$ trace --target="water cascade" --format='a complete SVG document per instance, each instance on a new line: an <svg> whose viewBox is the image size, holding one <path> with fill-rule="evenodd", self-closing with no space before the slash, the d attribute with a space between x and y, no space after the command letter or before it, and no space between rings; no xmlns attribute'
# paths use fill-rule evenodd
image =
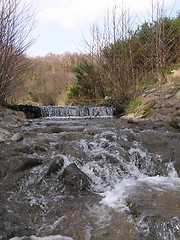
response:
<svg viewBox="0 0 180 240"><path fill-rule="evenodd" d="M21 127L24 138L20 141L1 144L0 195L0 239L7 240L118 240L180 240L180 171L179 158L180 154L179 143L180 136L178 132L171 132L162 125L158 125L143 121L137 124L130 123L116 118L87 118L71 119L53 118L49 116L95 116L98 111L102 114L112 115L112 109L100 107L45 107L41 109L45 118L37 119Z"/></svg>
<svg viewBox="0 0 180 240"><path fill-rule="evenodd" d="M101 106L45 106L41 107L41 116L44 117L52 117L71 118L76 118L87 117L91 118L98 117L111 117L113 114L113 110L115 110L111 107Z"/></svg>

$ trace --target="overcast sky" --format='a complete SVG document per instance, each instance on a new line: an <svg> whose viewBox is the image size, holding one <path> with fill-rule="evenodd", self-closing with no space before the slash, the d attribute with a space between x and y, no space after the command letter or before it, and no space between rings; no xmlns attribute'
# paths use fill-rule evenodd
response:
<svg viewBox="0 0 180 240"><path fill-rule="evenodd" d="M61 54L67 52L77 52L79 49L84 47L84 44L82 34L88 40L88 36L90 27L94 21L103 19L103 15L107 9L111 9L116 3L121 3L121 0L54 0L32 0L32 8L36 15L36 25L35 29L33 33L36 38L34 45L29 49L29 53L31 56L44 55L51 53ZM149 4L152 0L124 0L124 2L131 10L132 14L136 14L142 18L147 14L147 9ZM165 4L168 8L173 6L174 12L180 12L180 0L165 0ZM159 0L154 0L155 3Z"/></svg>

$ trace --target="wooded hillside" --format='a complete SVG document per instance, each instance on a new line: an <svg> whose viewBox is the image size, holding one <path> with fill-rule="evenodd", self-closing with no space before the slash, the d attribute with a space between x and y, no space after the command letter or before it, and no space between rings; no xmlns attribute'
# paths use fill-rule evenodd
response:
<svg viewBox="0 0 180 240"><path fill-rule="evenodd" d="M91 54L82 60L74 69L75 76L76 76L74 84L69 87L68 92L69 99L76 102L82 102L91 99L95 103L103 103L107 99L111 99L111 102L118 102L123 105L125 105L138 94L142 87L156 83L162 84L166 82L166 76L174 69L179 67L180 61L180 15L173 17L167 15L162 5L152 6L152 11L150 15L152 21L146 21L140 25L134 27L134 23L128 11L122 11L119 16L116 8L113 9L112 14L108 13L104 22L104 28L100 29L97 25L93 26L92 31L92 36L94 45L88 45Z"/></svg>

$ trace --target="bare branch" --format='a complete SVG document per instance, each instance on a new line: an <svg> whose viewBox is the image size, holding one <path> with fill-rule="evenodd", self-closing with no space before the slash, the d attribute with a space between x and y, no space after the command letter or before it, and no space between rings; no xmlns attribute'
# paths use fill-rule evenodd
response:
<svg viewBox="0 0 180 240"><path fill-rule="evenodd" d="M29 38L31 32L34 26L35 21L34 14L31 13L30 5L24 5L22 0L0 0L0 95L1 99L7 100L7 98L12 96L14 92L18 88L23 87L23 79L24 75L29 67L30 62L26 56L26 51L32 44L34 40Z"/></svg>

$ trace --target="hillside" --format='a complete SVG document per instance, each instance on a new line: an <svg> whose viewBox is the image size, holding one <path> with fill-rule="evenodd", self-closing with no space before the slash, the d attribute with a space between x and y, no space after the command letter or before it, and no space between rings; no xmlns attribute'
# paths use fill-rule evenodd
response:
<svg viewBox="0 0 180 240"><path fill-rule="evenodd" d="M161 85L154 85L144 90L134 101L135 103L136 101L136 106L132 109L131 113L127 114L125 117L129 119L144 119L153 121L163 121L170 124L170 126L174 127L175 128L180 128L180 70L175 70L172 74L167 76L167 81L165 84Z"/></svg>

